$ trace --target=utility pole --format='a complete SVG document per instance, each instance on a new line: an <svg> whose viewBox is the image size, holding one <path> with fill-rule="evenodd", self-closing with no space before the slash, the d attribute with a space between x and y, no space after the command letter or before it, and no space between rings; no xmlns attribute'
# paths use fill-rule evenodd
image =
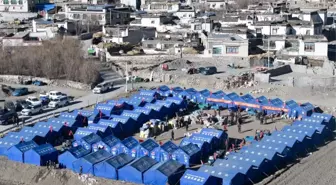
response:
<svg viewBox="0 0 336 185"><path fill-rule="evenodd" d="M125 90L125 92L128 92L128 81L127 83L128 80L128 76L129 78L128 73L128 62L126 62L126 80L125 87L126 85Z"/></svg>
<svg viewBox="0 0 336 185"><path fill-rule="evenodd" d="M133 92L134 88L134 84L133 86L134 83L133 82L133 62L131 62L131 88Z"/></svg>
<svg viewBox="0 0 336 185"><path fill-rule="evenodd" d="M269 50L270 46L270 42L269 35L267 39L268 45L268 51L267 49L268 55L268 68L270 68L270 54Z"/></svg>

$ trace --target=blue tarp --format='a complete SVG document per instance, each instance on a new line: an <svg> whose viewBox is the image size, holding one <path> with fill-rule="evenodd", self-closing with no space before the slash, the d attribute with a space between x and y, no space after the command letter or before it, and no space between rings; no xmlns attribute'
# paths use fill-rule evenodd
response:
<svg viewBox="0 0 336 185"><path fill-rule="evenodd" d="M109 136L107 135L112 135L113 133L112 128L108 126L104 125L94 124L88 124L90 125L86 128L93 130L97 130L99 134L99 136L104 137Z"/></svg>
<svg viewBox="0 0 336 185"><path fill-rule="evenodd" d="M131 182L139 184L143 184L143 174L149 169L156 164L158 162L148 156L144 156L123 167L119 169L119 174L118 172L119 178L119 180L123 180L129 182Z"/></svg>
<svg viewBox="0 0 336 185"><path fill-rule="evenodd" d="M204 157L209 155L210 153L211 155L211 147L209 143L205 141L201 140L193 140L189 138L184 138L180 143L180 147L183 146L188 145L190 143L195 144L200 148L202 152L202 156L204 156Z"/></svg>
<svg viewBox="0 0 336 185"><path fill-rule="evenodd" d="M247 155L239 153L233 153L229 155L228 156L228 160L234 160L241 161L248 164L252 165L255 167L256 167L264 174L270 175L269 172L272 171L273 167L273 164L268 160L261 156L255 155Z"/></svg>
<svg viewBox="0 0 336 185"><path fill-rule="evenodd" d="M143 112L138 112L126 110L124 110L121 115L122 116L129 117L133 119L137 124L137 127L135 128L139 129L143 124L149 120L149 117L142 113Z"/></svg>
<svg viewBox="0 0 336 185"><path fill-rule="evenodd" d="M253 165L241 161L233 160L228 160L218 159L214 162L213 166L219 169L224 169L229 170L235 172L239 172L245 175L246 175L247 178L252 180L255 183L261 180L263 176L263 174L257 169L253 168Z"/></svg>
<svg viewBox="0 0 336 185"><path fill-rule="evenodd" d="M246 181L246 180L245 176L241 173L237 171L230 170L228 169L215 167L213 166L204 165L197 171L202 172L212 175L221 179L222 179L222 184L225 185L244 185Z"/></svg>
<svg viewBox="0 0 336 185"><path fill-rule="evenodd" d="M182 146L173 153L172 158L172 159L177 161L187 166L188 167L200 164L201 156L201 150L197 145L193 144L190 143L190 144L183 146Z"/></svg>
<svg viewBox="0 0 336 185"><path fill-rule="evenodd" d="M136 132L136 128L137 124L132 118L124 116L112 115L112 121L120 122L122 125L124 135L122 136L128 136L132 135Z"/></svg>
<svg viewBox="0 0 336 185"><path fill-rule="evenodd" d="M37 147L38 145L33 141L29 141L25 142L22 142L13 146L12 147L8 149L7 153L8 155L8 159L10 160L19 162L24 163L24 153L33 148Z"/></svg>
<svg viewBox="0 0 336 185"><path fill-rule="evenodd" d="M93 145L93 151L95 152L99 150L99 148L101 148L105 150L110 153L112 153L112 148L117 145L121 143L121 141L117 138L111 135L109 136L108 136L104 138L100 141L99 141ZM116 153L112 154L115 155L116 155Z"/></svg>
<svg viewBox="0 0 336 185"><path fill-rule="evenodd" d="M130 156L124 153L122 153L115 156L113 157L94 165L94 170L95 176L102 177L104 178L118 180L118 173L119 169L132 162L135 159Z"/></svg>
<svg viewBox="0 0 336 185"><path fill-rule="evenodd" d="M147 155L154 159L155 159L159 158L160 154L160 145L156 143L153 139L147 139L147 140L140 144L138 151L137 158Z"/></svg>
<svg viewBox="0 0 336 185"><path fill-rule="evenodd" d="M180 180L180 185L222 185L222 179L213 176L208 173L203 172L199 171L190 170L186 170L186 172L185 172Z"/></svg>
<svg viewBox="0 0 336 185"><path fill-rule="evenodd" d="M210 152L213 152L218 149L218 139L214 136L209 135L205 135L198 133L193 133L190 137L191 140L207 142L209 143L211 148L210 147Z"/></svg>
<svg viewBox="0 0 336 185"><path fill-rule="evenodd" d="M111 157L112 155L104 150L99 150L96 152L94 152L85 156L80 158L77 160L73 162L73 168L72 166L74 172L79 173L80 171L81 166L82 168L82 173L86 174L90 174L94 175L94 165L107 159Z"/></svg>
<svg viewBox="0 0 336 185"><path fill-rule="evenodd" d="M172 160L167 160L169 161L162 162L155 165L144 173L144 184L149 185L163 185L170 184L174 185L178 183L180 178L181 178L185 170L185 166L181 164L176 161Z"/></svg>
<svg viewBox="0 0 336 185"><path fill-rule="evenodd" d="M8 149L13 146L19 143L18 142L18 141L10 139L1 138L0 141L0 155L3 156L7 156Z"/></svg>
<svg viewBox="0 0 336 185"><path fill-rule="evenodd" d="M83 146L79 145L80 146L70 148L70 149L66 151L60 155L58 157L58 163L59 161L60 168L65 168L72 169L73 165L72 167L73 162L84 156L89 154L91 151L84 148Z"/></svg>
<svg viewBox="0 0 336 185"><path fill-rule="evenodd" d="M46 12L55 8L56 7L55 4L49 3L45 3L41 4L35 4L35 7L37 11L46 11Z"/></svg>
<svg viewBox="0 0 336 185"><path fill-rule="evenodd" d="M112 129L113 135L114 135L119 138L123 138L124 137L122 123L121 123L117 121L110 120L104 119L100 119L98 123L97 124L97 125L101 125L108 126Z"/></svg>
<svg viewBox="0 0 336 185"><path fill-rule="evenodd" d="M217 147L221 148L225 147L225 141L227 140L228 136L228 134L221 130L214 129L210 128L203 128L200 132L200 134L208 136L216 137L218 141L218 143Z"/></svg>
<svg viewBox="0 0 336 185"><path fill-rule="evenodd" d="M138 140L137 140L133 137L129 137L125 139L121 142L121 143L118 150L120 154L121 153L125 153L135 158L137 157L138 149L139 151L139 144Z"/></svg>
<svg viewBox="0 0 336 185"><path fill-rule="evenodd" d="M167 141L167 142L163 144L160 148L160 158L155 160L159 161L166 161L170 159L172 159L172 155L179 147L172 142L171 141Z"/></svg>
<svg viewBox="0 0 336 185"><path fill-rule="evenodd" d="M25 163L32 164L39 166L43 166L47 164L47 161L57 162L58 156L58 152L52 145L48 144L44 144L37 147L33 148L29 150L24 153L24 159Z"/></svg>

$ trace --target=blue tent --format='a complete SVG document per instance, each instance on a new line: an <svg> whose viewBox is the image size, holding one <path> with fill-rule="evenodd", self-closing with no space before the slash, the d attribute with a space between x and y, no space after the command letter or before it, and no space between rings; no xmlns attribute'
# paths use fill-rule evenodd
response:
<svg viewBox="0 0 336 185"><path fill-rule="evenodd" d="M271 98L270 103L274 106L282 108L284 106L284 102L280 99L278 98L274 98L276 99L272 99Z"/></svg>
<svg viewBox="0 0 336 185"><path fill-rule="evenodd" d="M201 156L201 151L198 147L197 145L190 143L190 144L183 146L182 146L173 153L172 158L172 159L177 161L187 166L188 167L200 164Z"/></svg>
<svg viewBox="0 0 336 185"><path fill-rule="evenodd" d="M258 100L259 99L254 98L253 96L249 94L244 94L246 95L241 96L241 98L245 103L246 101L246 108L257 110L261 110L262 106L261 102L260 104Z"/></svg>
<svg viewBox="0 0 336 185"><path fill-rule="evenodd" d="M206 89L199 91L196 95L196 99L197 103L206 103L206 99L212 94L208 89Z"/></svg>
<svg viewBox="0 0 336 185"><path fill-rule="evenodd" d="M220 178L216 177L213 176L208 173L203 172L199 171L190 170L186 170L186 172L185 172L180 180L180 185L222 185L222 181Z"/></svg>
<svg viewBox="0 0 336 185"><path fill-rule="evenodd" d="M296 106L296 110L297 112L299 117L304 117L311 116L315 109L315 106L310 103L304 103L302 104L297 107Z"/></svg>
<svg viewBox="0 0 336 185"><path fill-rule="evenodd" d="M179 111L178 110L178 107L172 102L163 100L159 100L154 103L157 105L161 105L165 107L167 109L166 112L169 117L171 117L175 116L175 112Z"/></svg>
<svg viewBox="0 0 336 185"><path fill-rule="evenodd" d="M180 178L181 178L185 170L185 166L181 164L176 161L172 160L169 160L164 162L158 163L144 173L144 184L149 185L163 185L170 184L174 185L178 183Z"/></svg>
<svg viewBox="0 0 336 185"><path fill-rule="evenodd" d="M109 126L111 128L114 135L119 138L123 138L124 137L122 124L120 122L111 120L104 119L100 119L98 123L96 124L98 125Z"/></svg>
<svg viewBox="0 0 336 185"><path fill-rule="evenodd" d="M93 124L88 124L90 125L86 128L93 130L97 130L99 134L99 136L104 137L109 136L107 135L112 135L113 133L113 131L111 127L105 125Z"/></svg>
<svg viewBox="0 0 336 185"><path fill-rule="evenodd" d="M261 179L262 181L263 174L257 169L253 168L253 165L241 161L233 160L228 160L218 159L214 162L213 166L220 169L224 169L231 170L237 172L239 172L245 175L246 175L247 178L251 180L255 183L260 181Z"/></svg>
<svg viewBox="0 0 336 185"><path fill-rule="evenodd" d="M117 122L121 123L122 124L123 132L123 136L128 136L133 135L136 131L137 123L132 118L124 116L112 115L112 116L111 120Z"/></svg>
<svg viewBox="0 0 336 185"><path fill-rule="evenodd" d="M312 144L317 145L322 144L320 143L324 140L323 139L319 133L314 129L316 128L309 129L311 128L306 128L295 126L296 125L290 126L288 125L284 127L283 126L282 131L286 132L290 132L307 136L309 138L310 138Z"/></svg>
<svg viewBox="0 0 336 185"><path fill-rule="evenodd" d="M291 151L294 155L300 152L300 142L295 139L289 139L280 137L276 137L273 135L269 136L264 136L263 141L264 142L276 143L278 144L285 145L290 148L291 148Z"/></svg>
<svg viewBox="0 0 336 185"><path fill-rule="evenodd" d="M318 118L316 119L322 118L325 124L323 125L327 125L328 127L330 126L334 126L330 128L333 129L334 129L335 125L335 117L333 115L322 113L318 113L314 112L311 116L311 118L315 118L313 119Z"/></svg>
<svg viewBox="0 0 336 185"><path fill-rule="evenodd" d="M184 96L188 99L193 102L197 102L196 96L199 92L193 88L189 88L184 91L186 94L182 95ZM181 94L183 93L182 91L179 95L180 98L182 98Z"/></svg>
<svg viewBox="0 0 336 185"><path fill-rule="evenodd" d="M272 133L272 136L279 137L291 140L295 140L299 142L298 148L299 148L298 152L304 154L308 151L305 150L309 148L312 146L312 141L304 134L298 134L291 132L280 131L276 131Z"/></svg>
<svg viewBox="0 0 336 185"><path fill-rule="evenodd" d="M63 168L72 169L73 165L72 167L73 162L84 156L89 154L91 151L84 148L83 146L79 145L80 146L70 148L70 149L66 151L60 155L58 157L58 161L61 168Z"/></svg>
<svg viewBox="0 0 336 185"><path fill-rule="evenodd" d="M13 146L7 150L8 158L9 160L16 161L23 163L24 163L24 153L29 150L38 146L34 141L28 141L26 142L22 142Z"/></svg>
<svg viewBox="0 0 336 185"><path fill-rule="evenodd" d="M93 116L94 111L92 110L86 110L80 109L76 109L71 112L75 115L81 115L87 117L91 116L92 114Z"/></svg>
<svg viewBox="0 0 336 185"><path fill-rule="evenodd" d="M201 150L203 158L204 157L205 157L211 154L211 147L209 143L205 141L201 140L195 140L188 138L183 138L185 139L181 139L183 140L181 141L179 146L181 147L182 146L188 145L189 143L196 144Z"/></svg>
<svg viewBox="0 0 336 185"><path fill-rule="evenodd" d="M179 147L172 142L171 141L167 141L167 142L162 145L161 144L160 151L160 157L157 159L155 160L160 161L166 161L170 159L171 159L172 154L176 151Z"/></svg>
<svg viewBox="0 0 336 185"><path fill-rule="evenodd" d="M75 120L81 122L80 125L86 125L88 120L87 121L87 116L82 115L81 111L82 111L81 109L80 111L71 113L65 112L61 112L59 117L57 118L66 119L70 119Z"/></svg>
<svg viewBox="0 0 336 185"><path fill-rule="evenodd" d="M101 113L103 117L104 116L110 116L112 114L118 115L120 114L122 110L121 107L116 106L112 105L105 104L99 103L101 104L97 104L94 109L94 114Z"/></svg>
<svg viewBox="0 0 336 185"><path fill-rule="evenodd" d="M211 148L210 147L210 152L213 152L218 149L218 139L216 137L209 135L205 135L198 133L193 133L190 137L191 140L207 142L209 143Z"/></svg>
<svg viewBox="0 0 336 185"><path fill-rule="evenodd" d="M13 146L19 143L18 142L18 141L10 139L1 138L0 141L0 155L3 156L7 156L8 149L9 149Z"/></svg>
<svg viewBox="0 0 336 185"><path fill-rule="evenodd" d="M144 156L123 167L119 169L118 174L119 180L124 180L124 181L136 183L141 184L143 183L143 174L149 169L157 163L158 162L148 156Z"/></svg>
<svg viewBox="0 0 336 185"><path fill-rule="evenodd" d="M235 107L235 106L233 102L227 95L221 96L213 94L208 97L206 102L211 105L213 106L217 106L223 108L230 108Z"/></svg>
<svg viewBox="0 0 336 185"><path fill-rule="evenodd" d="M140 90L139 95L142 96L156 97L160 95L158 94L160 93L156 92L156 90Z"/></svg>
<svg viewBox="0 0 336 185"><path fill-rule="evenodd" d="M153 139L147 139L147 140L141 143L139 147L137 156L138 158L147 155L151 157L151 158L155 159L159 158L160 154L160 145L156 143Z"/></svg>
<svg viewBox="0 0 336 185"><path fill-rule="evenodd" d="M221 130L214 129L210 128L203 128L200 132L200 134L209 136L216 137L218 141L218 143L217 147L220 148L224 148L225 146L225 141L227 140L228 136L228 134Z"/></svg>
<svg viewBox="0 0 336 185"><path fill-rule="evenodd" d="M57 140L58 133L55 131L53 131L53 128L49 128L45 127L35 128L36 127L32 128L36 131L38 131L33 134L37 133L36 134L36 135L41 137L44 138L45 142L53 144L55 144L56 138Z"/></svg>
<svg viewBox="0 0 336 185"><path fill-rule="evenodd" d="M39 136L34 136L33 134L20 132L9 132L9 134L8 132L4 138L5 139L9 139L16 142L17 143L19 143L21 141L30 141L32 140L38 144L43 144L44 142L43 138L42 138Z"/></svg>
<svg viewBox="0 0 336 185"><path fill-rule="evenodd" d="M296 109L298 106L299 108L298 102L297 104L294 100L290 100L285 102L285 107L288 111L288 116L291 118L296 118L298 117L298 113Z"/></svg>
<svg viewBox="0 0 336 185"><path fill-rule="evenodd" d="M88 116L88 124L98 123L100 119L109 119L109 116L106 115L102 113L97 112L93 113L89 118Z"/></svg>
<svg viewBox="0 0 336 185"><path fill-rule="evenodd" d="M226 93L221 90L219 90L213 93L212 94L216 96L222 97L226 95Z"/></svg>
<svg viewBox="0 0 336 185"><path fill-rule="evenodd" d="M273 150L277 152L284 157L285 161L288 162L292 161L296 158L295 157L292 151L291 152L291 148L284 144L275 143L267 142L266 142L262 140L261 142L257 142L250 146L253 147L258 148L266 150Z"/></svg>
<svg viewBox="0 0 336 185"><path fill-rule="evenodd" d="M47 122L52 123L60 123L68 127L72 128L83 127L82 123L83 122L72 119L60 118L52 118L47 120L49 121ZM71 129L74 131L76 130Z"/></svg>
<svg viewBox="0 0 336 185"><path fill-rule="evenodd" d="M140 112L146 115L148 119L156 117L155 116L156 112L152 109L142 107L138 107L133 110L135 112Z"/></svg>
<svg viewBox="0 0 336 185"><path fill-rule="evenodd" d="M39 166L43 166L47 164L47 161L57 162L58 156L58 152L52 145L48 144L45 144L38 146L29 150L24 153L24 162L29 164L33 164Z"/></svg>
<svg viewBox="0 0 336 185"><path fill-rule="evenodd" d="M120 154L121 153L125 153L132 156L132 157L136 158L137 156L137 155L139 148L139 144L138 140L137 140L133 137L129 137L125 139L121 142L121 143L118 150Z"/></svg>
<svg viewBox="0 0 336 185"><path fill-rule="evenodd" d="M122 153L94 165L94 170L95 176L100 177L117 180L119 179L118 176L119 169L132 162L135 159L130 156L124 153Z"/></svg>
<svg viewBox="0 0 336 185"><path fill-rule="evenodd" d="M74 172L79 173L80 171L81 166L82 168L82 173L86 174L90 174L94 175L94 165L111 157L112 155L104 150L98 150L98 151L84 156L73 162L73 168L72 166Z"/></svg>
<svg viewBox="0 0 336 185"><path fill-rule="evenodd" d="M184 89L180 87L175 87L172 89L172 93L173 97L178 97L179 94L184 91Z"/></svg>
<svg viewBox="0 0 336 185"><path fill-rule="evenodd" d="M89 135L93 133L97 133L97 131L91 129L85 128L78 128L74 135L74 139L77 141L79 141L85 136Z"/></svg>
<svg viewBox="0 0 336 185"><path fill-rule="evenodd" d="M162 96L164 96L165 92L170 90L170 88L168 86L164 85L162 86L161 86L157 88L157 92Z"/></svg>
<svg viewBox="0 0 336 185"><path fill-rule="evenodd" d="M222 183L220 184L227 185L244 185L246 181L245 175L237 171L232 171L228 169L215 167L213 166L204 165L197 171L206 173L212 175L221 179L222 179Z"/></svg>
<svg viewBox="0 0 336 185"><path fill-rule="evenodd" d="M147 104L146 103L145 108L153 109L156 112L155 117L151 118L154 119L162 119L169 113L167 112L168 110L165 106L156 104Z"/></svg>
<svg viewBox="0 0 336 185"><path fill-rule="evenodd" d="M94 133L92 133L88 135L81 138L80 142L79 140L79 145L81 145L86 149L92 151L95 146L93 145L102 140L100 136Z"/></svg>
<svg viewBox="0 0 336 185"><path fill-rule="evenodd" d="M111 135L109 136L108 136L104 138L100 141L99 141L93 145L93 151L95 152L99 150L99 148L103 148L105 150L110 153L112 153L112 148L121 142L119 139ZM116 155L115 153L114 155Z"/></svg>
<svg viewBox="0 0 336 185"><path fill-rule="evenodd" d="M130 99L126 102L129 104L133 106L133 108L139 107L143 107L147 102L144 100L140 99L136 99L132 98L133 99Z"/></svg>
<svg viewBox="0 0 336 185"><path fill-rule="evenodd" d="M322 140L321 142L332 133L330 130L327 130L325 125L321 125L312 123L310 123L303 121L296 121L291 125L294 126L301 127L307 129L315 129L316 131L320 136L320 137Z"/></svg>
<svg viewBox="0 0 336 185"><path fill-rule="evenodd" d="M41 128L46 128L48 129L53 131L51 132L56 132L56 136L64 136L68 135L68 131L65 129L67 129L65 125L64 127L64 124L52 122L39 122L34 125L34 128L38 129Z"/></svg>
<svg viewBox="0 0 336 185"><path fill-rule="evenodd" d="M118 107L123 109L124 110L132 110L133 108L133 106L129 104L124 100L110 100L106 102L108 103L106 104Z"/></svg>
<svg viewBox="0 0 336 185"><path fill-rule="evenodd" d="M263 96L261 96L257 98L258 102L262 104L268 104L269 103L269 99L268 101L267 97Z"/></svg>
<svg viewBox="0 0 336 185"><path fill-rule="evenodd" d="M166 101L174 103L177 107L178 109L182 109L187 108L187 104L186 100L183 99L178 97L168 97L164 100Z"/></svg>
<svg viewBox="0 0 336 185"><path fill-rule="evenodd" d="M124 110L121 115L122 116L129 117L133 119L137 124L137 128L140 128L143 124L149 120L149 117L142 113L143 112L138 112L126 110Z"/></svg>
<svg viewBox="0 0 336 185"><path fill-rule="evenodd" d="M156 98L154 97L148 96L134 95L130 98L136 100L140 100L147 103L152 103L156 102Z"/></svg>
<svg viewBox="0 0 336 185"><path fill-rule="evenodd" d="M245 102L237 93L233 92L231 93L230 93L226 95L229 99L233 101L233 106L237 106L241 104L238 103L245 103ZM246 108L246 106L241 106L242 108Z"/></svg>
<svg viewBox="0 0 336 185"><path fill-rule="evenodd" d="M269 173L273 168L273 164L267 159L261 156L255 155L247 155L239 153L233 153L228 156L228 160L232 160L241 161L244 163L246 163L252 165L257 168L262 173L267 175L267 176L271 175Z"/></svg>

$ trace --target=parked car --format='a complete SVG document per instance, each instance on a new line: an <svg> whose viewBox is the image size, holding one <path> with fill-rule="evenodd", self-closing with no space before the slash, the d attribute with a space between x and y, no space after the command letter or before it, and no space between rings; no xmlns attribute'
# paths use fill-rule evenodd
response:
<svg viewBox="0 0 336 185"><path fill-rule="evenodd" d="M18 119L18 117L17 113L13 110L4 109L0 109L0 124L2 125L6 125L11 123L15 123Z"/></svg>
<svg viewBox="0 0 336 185"><path fill-rule="evenodd" d="M51 99L51 100L48 105L48 107L52 108L56 108L68 105L69 104L69 100L67 96L63 96L55 99Z"/></svg>
<svg viewBox="0 0 336 185"><path fill-rule="evenodd" d="M33 105L37 105L42 103L43 102L39 99L33 96L29 96L26 100L28 102L32 104Z"/></svg>
<svg viewBox="0 0 336 185"><path fill-rule="evenodd" d="M112 87L113 89L113 84L107 83L101 83L103 84L98 84L93 90L92 89L93 93L97 94L95 93L103 93L111 89Z"/></svg>
<svg viewBox="0 0 336 185"><path fill-rule="evenodd" d="M30 116L35 114L42 113L43 111L43 109L42 104L37 104L39 105L32 105L26 108L21 111L21 114L25 116Z"/></svg>
<svg viewBox="0 0 336 185"><path fill-rule="evenodd" d="M16 89L12 92L13 97L14 96L22 96L28 94L28 88L18 88Z"/></svg>
<svg viewBox="0 0 336 185"><path fill-rule="evenodd" d="M36 80L32 82L33 85L40 86L46 85L47 84L43 82L38 80Z"/></svg>
<svg viewBox="0 0 336 185"><path fill-rule="evenodd" d="M201 73L205 75L210 75L218 73L217 72L217 68L213 66L209 66L211 67L205 67L204 70L201 71Z"/></svg>
<svg viewBox="0 0 336 185"><path fill-rule="evenodd" d="M49 91L51 92L46 92L48 93L44 92L40 93L40 98L48 98L49 100L52 99L57 99L57 98L62 96L66 96L66 94L64 94L58 91Z"/></svg>
<svg viewBox="0 0 336 185"><path fill-rule="evenodd" d="M14 111L19 112L25 108L26 108L32 104L28 102L27 102L24 100L17 100L13 102L7 104L6 108L10 109L11 110L16 110Z"/></svg>

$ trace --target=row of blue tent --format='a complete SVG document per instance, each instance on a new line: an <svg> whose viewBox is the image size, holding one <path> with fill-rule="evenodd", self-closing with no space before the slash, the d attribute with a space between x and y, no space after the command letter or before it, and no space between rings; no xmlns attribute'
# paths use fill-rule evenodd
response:
<svg viewBox="0 0 336 185"><path fill-rule="evenodd" d="M282 111L287 113L289 117L293 117L296 118L300 117L309 116L314 112L316 108L310 103L306 103L300 104L294 101L295 100L284 101L278 98L273 99L269 99L264 96L261 96L255 99L252 95L248 94L241 96L234 92L227 94L220 90L212 93L210 90L206 89L198 91L193 88L185 89L178 87L170 88L166 86L161 86L156 90L152 90L152 96L170 96L188 99L193 102L203 104L208 104L214 107L229 108L233 109L238 107L243 108L247 108L256 110L260 111L264 111L268 114L276 113L280 113Z"/></svg>
<svg viewBox="0 0 336 185"><path fill-rule="evenodd" d="M239 152L229 154L226 159L217 159L212 166L208 165L204 165L196 171L191 170L187 170L180 180L180 185L214 185L225 184L236 185L253 184L259 182L264 178L275 172L279 169L294 161L299 156L306 155L310 148L311 149L323 145L327 139L332 135L332 127L335 123L335 118L327 114L313 113L311 117L307 117L300 121L296 121L291 125L286 126L280 131L274 131L270 136L266 136L260 141L254 141L251 145L242 147Z"/></svg>

